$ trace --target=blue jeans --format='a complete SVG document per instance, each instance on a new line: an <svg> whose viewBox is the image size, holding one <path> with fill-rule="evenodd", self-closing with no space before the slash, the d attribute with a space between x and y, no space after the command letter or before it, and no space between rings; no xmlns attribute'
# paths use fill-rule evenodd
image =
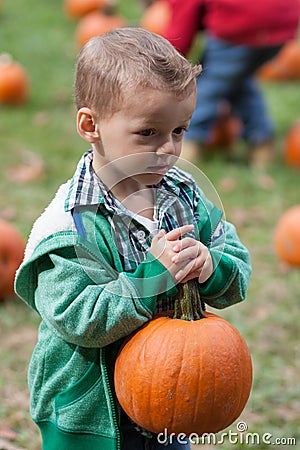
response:
<svg viewBox="0 0 300 450"><path fill-rule="evenodd" d="M165 445L165 436L163 435L158 438L155 436L151 439L144 436L134 428L127 418L123 416L122 421L121 427L122 439L123 441L121 447L122 450L164 450L162 449L171 450L190 450L190 445L188 441L188 438L182 439L178 442L176 438L172 436L170 444Z"/></svg>
<svg viewBox="0 0 300 450"><path fill-rule="evenodd" d="M243 133L242 138L251 145L261 144L272 138L274 126L268 115L264 99L254 75L258 68L277 54L281 46L258 48L241 45L234 45L223 40L207 35L202 62L203 71L197 79L197 99L196 108L192 118L186 139L206 143L210 130L219 113L222 102L227 101L231 106L232 111L243 121Z"/></svg>
<svg viewBox="0 0 300 450"><path fill-rule="evenodd" d="M183 441L187 441L187 438L179 442L174 438L170 444L164 445L164 443L159 443L156 437L149 439L143 436L137 432L134 433L128 433L124 434L123 438L124 438L123 444L121 447L122 450L164 450L162 449L171 450L190 450L190 445L188 442L182 443Z"/></svg>

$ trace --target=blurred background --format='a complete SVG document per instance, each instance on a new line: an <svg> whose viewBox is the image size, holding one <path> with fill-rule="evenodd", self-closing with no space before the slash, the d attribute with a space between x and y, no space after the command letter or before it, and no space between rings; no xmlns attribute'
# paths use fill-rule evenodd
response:
<svg viewBox="0 0 300 450"><path fill-rule="evenodd" d="M269 67L257 76L265 97L269 112L276 125L275 145L277 158L264 170L248 166L239 156L244 150L244 145L237 135L226 128L225 138L221 137L199 165L218 191L228 220L235 224L242 240L248 247L252 256L253 271L247 300L242 304L217 312L239 329L247 342L253 358L254 372L253 389L248 403L240 419L246 422L250 433L271 433L274 437L295 438L300 443L299 417L300 405L299 321L300 281L300 210L294 207L300 205L300 126L294 128L300 119L300 43L296 38L287 65L281 60L279 67L285 69L283 74ZM61 0L42 1L36 0L0 0L0 110L0 221L9 223L26 241L33 223L50 201L59 185L71 177L82 153L88 149L87 144L76 134L73 95L74 70L77 54L82 44L94 34L99 34L115 26L136 26L141 24L158 33L164 25L163 9L156 16L144 19L146 4L137 0L120 0L115 3L85 1L69 2ZM29 360L36 340L39 318L8 291L2 287L0 311L0 448L4 450L40 450L39 432L29 417L29 397L26 375ZM200 32L188 56L194 63L201 53L202 37ZM279 249L287 245L280 242L288 237L293 251L293 262ZM0 244L0 288L4 278L2 267L12 255L3 257ZM296 214L284 225L282 218L293 207ZM0 241L7 243L9 239L0 226ZM90 11L96 8L101 17L91 17ZM221 448L231 449L233 445L225 441ZM228 156L228 132L231 151L235 156ZM257 448L264 449L270 446L261 442ZM245 448L245 444L239 443L235 448ZM236 432L236 423L230 429Z"/></svg>

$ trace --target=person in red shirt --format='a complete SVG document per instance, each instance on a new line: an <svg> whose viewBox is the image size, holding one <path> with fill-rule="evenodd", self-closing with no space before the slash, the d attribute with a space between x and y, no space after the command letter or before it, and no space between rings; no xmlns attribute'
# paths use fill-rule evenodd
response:
<svg viewBox="0 0 300 450"><path fill-rule="evenodd" d="M242 123L241 138L247 143L249 162L254 165L264 165L274 158L273 140L274 132L274 124L268 113L263 95L255 78L256 71L265 63L274 57L288 40L295 38L299 24L300 0L265 0L261 1L235 0L164 0L170 4L171 18L162 34L185 56L190 49L197 34L202 31L204 46L201 62L203 69L197 81L197 105L185 139L182 156L194 162L199 158L201 149L211 142L213 126L220 116L229 111L239 117Z"/></svg>

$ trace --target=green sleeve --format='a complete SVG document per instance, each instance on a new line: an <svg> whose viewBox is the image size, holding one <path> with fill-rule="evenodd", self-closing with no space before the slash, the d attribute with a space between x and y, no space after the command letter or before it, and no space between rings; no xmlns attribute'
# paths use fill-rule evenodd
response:
<svg viewBox="0 0 300 450"><path fill-rule="evenodd" d="M146 260L139 265L133 274L127 274L127 276L134 284L139 294L142 303L154 313L156 306L157 295L164 293L170 296L177 294L177 289L170 273L163 265L148 252Z"/></svg>
<svg viewBox="0 0 300 450"><path fill-rule="evenodd" d="M252 270L251 266L249 253L247 249L241 242L237 234L234 225L224 221L225 233L224 237L220 239L221 242L214 242L208 246L213 260L215 269L211 277L204 283L200 284L200 291L206 303L216 308L224 308L239 302L245 299L250 276Z"/></svg>
<svg viewBox="0 0 300 450"><path fill-rule="evenodd" d="M206 303L215 308L224 308L241 301L245 299L250 276L252 270L250 260L250 256L248 250L241 242L238 236L234 225L222 219L223 213L208 200L199 188L198 194L200 199L197 206L198 226L197 230L198 234L198 239L206 245L210 251L214 265L214 271L212 275L205 283L199 284L199 289L202 296ZM218 238L212 241L211 238L221 220L224 227L224 233Z"/></svg>
<svg viewBox="0 0 300 450"><path fill-rule="evenodd" d="M68 248L47 253L31 264L30 278L27 284L34 286L34 307L40 315L46 325L51 328L60 337L66 341L84 347L103 347L128 335L152 318L152 312L146 301L144 304L141 300L134 284L125 273L117 274L115 278L96 260L87 253L82 252L79 259L74 248ZM19 273L16 290L24 292L21 297L26 301L26 293L22 286L26 274Z"/></svg>
<svg viewBox="0 0 300 450"><path fill-rule="evenodd" d="M81 249L79 258L77 248L68 247L54 250L23 266L17 277L17 292L25 302L29 294L24 286L26 284L30 290L34 291L32 307L37 310L46 325L52 328L55 333L67 342L85 347L102 347L127 336L151 319L156 306L157 295L161 292L174 288L172 277L162 264L149 254L147 258L137 269L133 274L109 270L89 253Z"/></svg>

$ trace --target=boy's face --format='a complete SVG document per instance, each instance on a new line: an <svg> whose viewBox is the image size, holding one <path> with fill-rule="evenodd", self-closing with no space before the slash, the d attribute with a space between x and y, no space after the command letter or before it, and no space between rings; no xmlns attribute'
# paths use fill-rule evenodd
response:
<svg viewBox="0 0 300 450"><path fill-rule="evenodd" d="M173 93L142 88L129 90L120 110L108 118L99 120L97 124L100 132L100 141L94 147L94 159L93 166L95 171L102 179L101 170L105 165L104 174L111 169L121 177L117 182L126 183L126 189L133 190L142 189L146 186L158 183L174 164L180 155L183 136L188 126L195 107L195 89L191 86L184 97L176 97Z"/></svg>

